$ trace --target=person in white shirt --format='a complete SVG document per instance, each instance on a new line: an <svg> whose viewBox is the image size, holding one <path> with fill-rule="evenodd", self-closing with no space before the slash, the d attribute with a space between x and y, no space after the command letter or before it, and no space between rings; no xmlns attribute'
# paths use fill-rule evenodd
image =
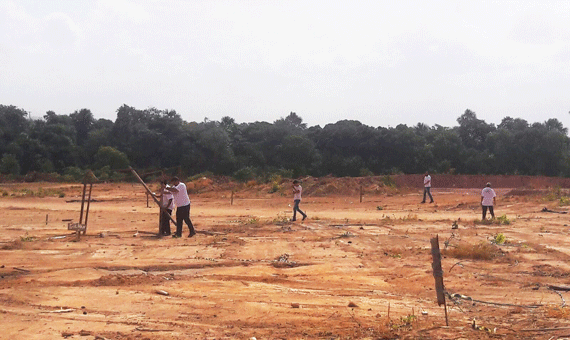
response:
<svg viewBox="0 0 570 340"><path fill-rule="evenodd" d="M299 205L301 200L302 188L299 181L294 179L293 184L294 204L292 221L296 221L296 215L297 211L303 216L302 220L306 220L307 216L304 212L300 210Z"/></svg>
<svg viewBox="0 0 570 340"><path fill-rule="evenodd" d="M171 192L166 189L169 187L167 179L166 180L161 181L161 193L157 196L160 200L160 217L159 232L159 236L166 236L171 235L170 222L170 217L172 213L174 206L173 200L173 196Z"/></svg>
<svg viewBox="0 0 570 340"><path fill-rule="evenodd" d="M487 209L490 213L493 219L495 218L494 211L494 206L496 202L496 194L492 188L491 187L491 183L487 182L486 186L482 191L481 195L482 215L483 222L486 218Z"/></svg>
<svg viewBox="0 0 570 340"><path fill-rule="evenodd" d="M190 201L185 184L181 182L178 177L173 177L171 181L172 186L165 189L172 192L174 199L174 203L177 207L176 212L176 226L177 224L176 232L173 236L174 238L178 238L182 237L182 232L183 222L186 223L190 231L188 237L193 237L196 233L196 232L190 219Z"/></svg>
<svg viewBox="0 0 570 340"><path fill-rule="evenodd" d="M434 202L433 198L431 194L431 177L428 172L425 173L424 182L424 186L423 199L421 203L425 203L426 201L426 194L428 195L430 199L430 203L432 203Z"/></svg>

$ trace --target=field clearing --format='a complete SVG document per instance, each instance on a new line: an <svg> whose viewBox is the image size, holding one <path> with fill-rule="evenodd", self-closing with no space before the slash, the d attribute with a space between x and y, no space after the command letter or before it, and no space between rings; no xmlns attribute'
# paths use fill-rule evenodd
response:
<svg viewBox="0 0 570 340"><path fill-rule="evenodd" d="M512 196L510 188L498 188L496 216L506 215L511 224L480 224L480 189L433 188L435 204L422 204L419 188L365 195L361 204L357 195L304 196L301 207L310 217L305 221L290 222L292 197L266 194L265 187L237 193L231 206L229 191L192 194L191 217L199 234L192 238L158 238L158 208L147 206L143 187L137 184L95 184L87 234L78 241L67 229L67 219L79 220L81 184L28 183L24 184L0 184L0 221L0 305L1 339L295 339L553 339L570 337L569 309L563 306L569 293L548 288L554 286L570 286L570 216L541 210L545 207L558 213L568 210L539 189ZM443 259L444 279L448 295L449 328L445 326L443 307L437 306L431 265L430 238L439 235L441 249L463 250L483 244L499 254L491 259L459 258L448 252ZM507 241L497 246L491 243L501 233Z"/></svg>

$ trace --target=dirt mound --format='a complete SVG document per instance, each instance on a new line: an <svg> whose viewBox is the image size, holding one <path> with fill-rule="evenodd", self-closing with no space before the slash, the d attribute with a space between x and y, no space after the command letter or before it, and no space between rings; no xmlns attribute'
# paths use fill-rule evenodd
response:
<svg viewBox="0 0 570 340"><path fill-rule="evenodd" d="M358 196L361 192L365 195L372 195L391 194L411 189L416 190L423 188L423 174L372 176L364 177L334 177L330 176L320 177L308 176L300 179L303 187L303 194L307 196L320 197L331 195L337 195ZM570 188L570 178L535 176L461 175L433 174L432 179L432 185L434 189L443 188L456 189L483 188L488 181L495 188L514 188L508 195L540 195L550 188ZM278 182L270 182L263 183L253 180L246 182L237 182L228 177L222 176L213 176L195 179L186 183L188 190L190 194L218 194L222 192L230 193L233 191L237 194L248 197L256 197L287 196L291 194L291 179L283 179Z"/></svg>

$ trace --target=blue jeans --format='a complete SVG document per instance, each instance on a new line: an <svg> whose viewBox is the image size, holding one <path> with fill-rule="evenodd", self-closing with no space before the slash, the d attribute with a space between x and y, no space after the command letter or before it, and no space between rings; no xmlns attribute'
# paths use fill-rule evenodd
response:
<svg viewBox="0 0 570 340"><path fill-rule="evenodd" d="M421 202L425 202L426 200L426 192L427 194L428 196L429 194L429 197L432 203L434 201L430 191L431 187L424 187L423 197L423 201Z"/></svg>
<svg viewBox="0 0 570 340"><path fill-rule="evenodd" d="M306 217L306 214L302 211L301 211L299 207L300 201L301 200L294 200L293 216L293 220L296 220L296 212L299 211L299 213L305 217Z"/></svg>

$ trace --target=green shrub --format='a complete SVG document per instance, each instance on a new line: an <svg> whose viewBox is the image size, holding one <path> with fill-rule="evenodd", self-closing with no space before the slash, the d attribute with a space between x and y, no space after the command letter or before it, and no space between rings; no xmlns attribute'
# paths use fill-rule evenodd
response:
<svg viewBox="0 0 570 340"><path fill-rule="evenodd" d="M502 215L496 218L496 223L500 225L509 225L511 222L507 217L506 215Z"/></svg>
<svg viewBox="0 0 570 340"><path fill-rule="evenodd" d="M235 179L242 182L246 182L255 178L255 169L251 167L244 167L234 172L233 177Z"/></svg>
<svg viewBox="0 0 570 340"><path fill-rule="evenodd" d="M499 233L496 235L495 236L493 240L493 243L498 244L504 244L506 242L506 238L503 233Z"/></svg>
<svg viewBox="0 0 570 340"><path fill-rule="evenodd" d="M384 186L391 187L396 187L396 184L394 180L391 176L387 175L381 177L381 182L382 182Z"/></svg>
<svg viewBox="0 0 570 340"><path fill-rule="evenodd" d="M361 168L360 171L360 177L365 177L374 176L374 173L367 168Z"/></svg>
<svg viewBox="0 0 570 340"><path fill-rule="evenodd" d="M64 175L63 177L65 181L72 182L81 182L84 176L84 171L79 168L74 166L71 166L64 169Z"/></svg>

